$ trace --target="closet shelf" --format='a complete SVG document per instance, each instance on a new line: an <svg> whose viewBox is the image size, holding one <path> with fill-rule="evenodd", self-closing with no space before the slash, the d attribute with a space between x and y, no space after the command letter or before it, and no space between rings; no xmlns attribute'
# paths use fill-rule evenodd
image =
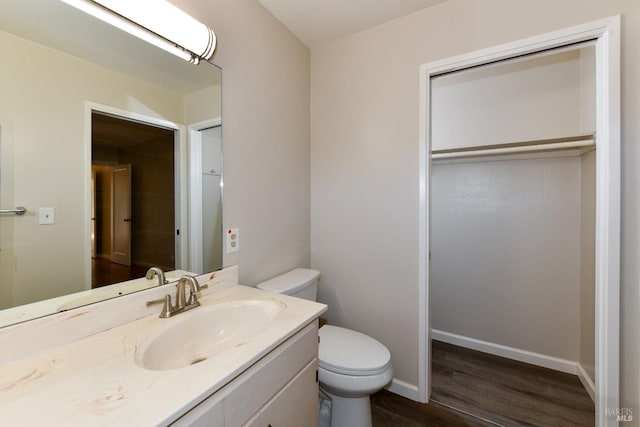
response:
<svg viewBox="0 0 640 427"><path fill-rule="evenodd" d="M542 140L529 141L506 144L476 146L457 149L436 150L432 151L431 158L435 160L498 155L509 154L519 154L574 149L588 150L595 147L595 134L586 134L577 136Z"/></svg>

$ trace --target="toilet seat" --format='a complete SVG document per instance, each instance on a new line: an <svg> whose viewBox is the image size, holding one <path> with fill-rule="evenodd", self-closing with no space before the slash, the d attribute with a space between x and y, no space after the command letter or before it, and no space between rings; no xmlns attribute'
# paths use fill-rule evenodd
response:
<svg viewBox="0 0 640 427"><path fill-rule="evenodd" d="M392 380L393 376L393 370L391 366L383 373L376 375L359 376L340 374L318 367L320 388L326 392L339 395L345 397L367 397L371 394L380 390Z"/></svg>
<svg viewBox="0 0 640 427"><path fill-rule="evenodd" d="M362 333L344 328L329 325L325 325L319 329L320 342L319 349L319 366L323 369L338 374L353 376L376 376L387 372L391 366L391 359L389 350L378 341Z"/></svg>

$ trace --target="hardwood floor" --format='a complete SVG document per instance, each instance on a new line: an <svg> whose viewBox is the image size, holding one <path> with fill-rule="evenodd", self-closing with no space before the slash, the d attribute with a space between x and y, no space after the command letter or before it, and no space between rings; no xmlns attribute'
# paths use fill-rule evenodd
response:
<svg viewBox="0 0 640 427"><path fill-rule="evenodd" d="M372 395L373 427L402 426L582 426L594 426L594 404L576 376L555 371L439 342L432 341L432 394L430 403L426 405L417 403L385 391Z"/></svg>
<svg viewBox="0 0 640 427"><path fill-rule="evenodd" d="M146 274L147 268L145 267L133 266L126 266L114 263L107 259L101 258L92 258L92 288L96 288L124 281L142 277Z"/></svg>
<svg viewBox="0 0 640 427"><path fill-rule="evenodd" d="M433 401L426 405L418 403L384 390L373 395L371 401L373 427L415 427L424 426L437 427L460 426L488 426L495 427L496 424L484 421L476 417L453 410Z"/></svg>

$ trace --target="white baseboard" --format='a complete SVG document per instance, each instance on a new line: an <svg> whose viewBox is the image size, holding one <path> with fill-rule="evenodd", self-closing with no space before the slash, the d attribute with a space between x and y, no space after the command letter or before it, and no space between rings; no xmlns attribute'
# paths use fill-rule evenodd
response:
<svg viewBox="0 0 640 427"><path fill-rule="evenodd" d="M507 358L551 369L571 374L578 375L578 363L568 360L529 351L488 342L462 336L438 330L432 329L431 332L432 339L467 348L484 352L490 354Z"/></svg>
<svg viewBox="0 0 640 427"><path fill-rule="evenodd" d="M585 389L591 398L595 405L595 384L593 380L584 369L581 364L578 363L577 366L578 370L577 375Z"/></svg>
<svg viewBox="0 0 640 427"><path fill-rule="evenodd" d="M409 399L415 401L419 402L418 386L394 378L389 386L386 387L387 390L393 393Z"/></svg>

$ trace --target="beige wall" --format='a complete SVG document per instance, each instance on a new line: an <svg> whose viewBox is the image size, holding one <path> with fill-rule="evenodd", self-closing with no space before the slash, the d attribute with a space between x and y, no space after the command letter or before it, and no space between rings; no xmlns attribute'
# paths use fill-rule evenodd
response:
<svg viewBox="0 0 640 427"><path fill-rule="evenodd" d="M587 1L581 0L516 2L511 0L453 0L372 29L313 48L311 58L311 250L312 266L322 271L319 298L330 304L329 321L358 329L379 339L391 349L397 378L417 385L417 278L419 66L425 63L617 14L622 14L622 117L623 203L622 207L621 404L638 412L639 306L639 278L640 236L638 227L640 172L639 164L640 66L640 4L635 0Z"/></svg>
<svg viewBox="0 0 640 427"><path fill-rule="evenodd" d="M193 124L204 121L221 117L221 102L213 102L211 101L221 99L221 85L219 84L204 89L193 92L185 96L185 122L188 124Z"/></svg>
<svg viewBox="0 0 640 427"><path fill-rule="evenodd" d="M224 265L239 264L241 282L250 285L298 266L309 266L309 241L309 50L268 12L254 0L171 0L179 7L214 29L218 37L219 47L213 62L223 69L222 91L224 179L223 227L240 227L240 252L224 255Z"/></svg>

